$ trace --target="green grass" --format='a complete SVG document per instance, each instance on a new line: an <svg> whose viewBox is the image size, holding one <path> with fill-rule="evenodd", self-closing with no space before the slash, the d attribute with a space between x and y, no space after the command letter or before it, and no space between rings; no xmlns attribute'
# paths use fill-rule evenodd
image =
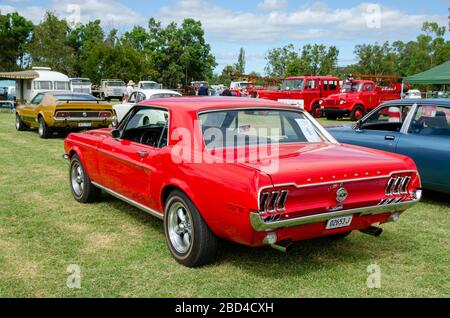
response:
<svg viewBox="0 0 450 318"><path fill-rule="evenodd" d="M83 205L74 201L69 190L67 162L63 158L63 138L41 140L35 131L16 132L14 128L14 115L0 112L0 297L181 297L436 297L450 297L450 201L447 194L427 194L423 202L403 215L398 223L390 223L383 226L385 231L381 237L375 238L358 232L339 242L329 242L323 239L300 242L290 254L282 254L269 248L253 249L230 243L223 243L215 264L200 269L189 269L177 264L170 255L165 243L162 222L107 195L97 204ZM66 288L67 268L71 263L81 266L81 289ZM369 289L366 284L369 264L381 265L382 278L380 289Z"/></svg>

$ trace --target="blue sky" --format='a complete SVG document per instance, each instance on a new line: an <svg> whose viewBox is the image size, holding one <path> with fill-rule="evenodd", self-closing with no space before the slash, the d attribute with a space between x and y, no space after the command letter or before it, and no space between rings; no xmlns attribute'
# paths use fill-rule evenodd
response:
<svg viewBox="0 0 450 318"><path fill-rule="evenodd" d="M134 0L130 1L120 0L0 0L0 10L4 13L15 11L38 23L46 10L52 10L59 16L68 20L85 22L98 18L102 20L105 29L118 28L122 33L136 24L145 26L149 17L154 17L165 24L174 21L179 22L188 17L202 21L209 42L219 64L215 71L220 72L224 66L235 62L240 48L244 47L247 57L246 72L255 71L263 73L265 64L264 56L268 49L292 43L298 48L308 43L318 43L328 45L336 45L340 51L339 64L344 65L354 62L353 49L356 44L401 40L413 40L419 33L423 21L435 21L444 25L448 24L450 2L446 0L421 1L413 0L388 1L382 0L376 2L349 0L342 1L258 0Z"/></svg>

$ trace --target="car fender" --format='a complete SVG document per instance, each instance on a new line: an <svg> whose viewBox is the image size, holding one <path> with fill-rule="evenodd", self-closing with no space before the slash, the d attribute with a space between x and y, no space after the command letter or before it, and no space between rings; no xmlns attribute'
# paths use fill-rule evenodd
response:
<svg viewBox="0 0 450 318"><path fill-rule="evenodd" d="M324 99L322 98L316 98L312 100L309 106L309 111L312 111L313 108L316 103L319 104L320 107L320 101Z"/></svg>
<svg viewBox="0 0 450 318"><path fill-rule="evenodd" d="M84 157L83 153L80 148L76 145L73 144L68 146L66 153L68 156L68 160L70 161L74 154L75 155L76 154L79 158L81 162L83 165L85 171L90 179L92 180L89 170L84 162ZM67 140L64 142L67 143Z"/></svg>

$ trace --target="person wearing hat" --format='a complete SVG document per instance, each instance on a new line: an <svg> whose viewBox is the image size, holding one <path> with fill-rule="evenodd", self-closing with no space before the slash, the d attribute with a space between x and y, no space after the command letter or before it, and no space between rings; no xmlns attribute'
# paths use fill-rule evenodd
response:
<svg viewBox="0 0 450 318"><path fill-rule="evenodd" d="M127 83L126 91L129 97L131 95L134 90L135 83L131 80L129 80L128 85Z"/></svg>

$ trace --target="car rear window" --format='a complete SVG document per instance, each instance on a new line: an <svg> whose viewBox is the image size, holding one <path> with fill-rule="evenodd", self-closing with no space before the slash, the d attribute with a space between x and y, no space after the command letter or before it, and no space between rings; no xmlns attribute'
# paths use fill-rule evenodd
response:
<svg viewBox="0 0 450 318"><path fill-rule="evenodd" d="M253 145L260 145L290 143L305 143L324 142L328 141L316 125L306 116L302 112L286 110L264 109L250 109L248 110L232 110L207 112L199 114L199 118L205 144L208 149L239 147Z"/></svg>
<svg viewBox="0 0 450 318"><path fill-rule="evenodd" d="M54 96L57 100L64 101L97 101L97 98L93 97L95 96L84 94L55 94Z"/></svg>

